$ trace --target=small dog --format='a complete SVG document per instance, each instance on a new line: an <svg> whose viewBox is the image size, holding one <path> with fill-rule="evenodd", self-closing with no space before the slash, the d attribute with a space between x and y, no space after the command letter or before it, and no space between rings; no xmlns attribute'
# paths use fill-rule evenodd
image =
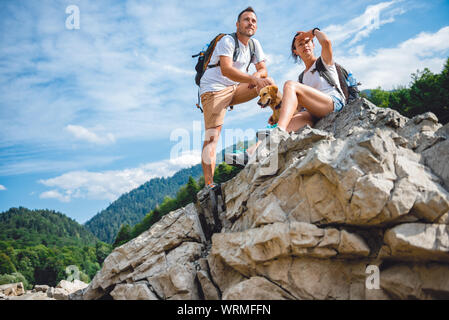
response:
<svg viewBox="0 0 449 320"><path fill-rule="evenodd" d="M278 87L274 85L270 85L265 87L261 89L259 94L260 98L257 103L263 108L270 106L273 111L273 113L270 119L270 123L275 124L279 121L281 104L282 96L278 91Z"/></svg>

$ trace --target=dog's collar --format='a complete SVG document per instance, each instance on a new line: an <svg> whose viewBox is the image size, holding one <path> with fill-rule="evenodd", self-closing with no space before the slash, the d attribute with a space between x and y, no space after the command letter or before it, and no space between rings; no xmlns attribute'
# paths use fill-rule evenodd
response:
<svg viewBox="0 0 449 320"><path fill-rule="evenodd" d="M282 100L278 105L273 108L276 109L276 110L281 108L281 106Z"/></svg>

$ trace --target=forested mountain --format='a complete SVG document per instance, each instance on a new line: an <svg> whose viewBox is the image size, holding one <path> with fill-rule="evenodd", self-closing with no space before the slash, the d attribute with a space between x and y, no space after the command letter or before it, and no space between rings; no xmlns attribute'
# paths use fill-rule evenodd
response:
<svg viewBox="0 0 449 320"><path fill-rule="evenodd" d="M187 184L181 187L174 198L168 196L164 198L163 202L157 205L155 209L151 210L143 219L132 228L127 224L123 224L119 230L113 244L114 248L123 244L134 238L135 238L148 229L165 215L172 211L185 206L197 200L197 194L204 186L204 178L202 175L197 183L192 177L189 177ZM218 183L222 183L231 179L243 169L228 165L224 162L217 165L214 175L214 182Z"/></svg>
<svg viewBox="0 0 449 320"><path fill-rule="evenodd" d="M0 214L0 284L22 281L28 289L34 284L46 284L54 286L61 280L67 278L66 269L70 265L78 267L80 280L88 282L100 268L103 261L111 250L111 246L98 240L92 233L72 219L59 212L47 210L31 210L21 207L11 209Z"/></svg>
<svg viewBox="0 0 449 320"><path fill-rule="evenodd" d="M158 204L162 203L165 197L174 197L180 188L188 182L190 175L197 180L202 174L202 169L200 164L189 168L180 170L171 177L165 178L154 178L137 188L121 196L104 210L85 223L85 227L101 240L109 243L113 242L121 226L125 224L132 226L138 223Z"/></svg>
<svg viewBox="0 0 449 320"><path fill-rule="evenodd" d="M21 207L17 208L12 208L7 211L0 214L0 241L15 240L11 244L16 247L20 247L31 246L41 244L48 246L81 245L94 245L98 240L91 232L74 220L61 213L48 210L31 210Z"/></svg>

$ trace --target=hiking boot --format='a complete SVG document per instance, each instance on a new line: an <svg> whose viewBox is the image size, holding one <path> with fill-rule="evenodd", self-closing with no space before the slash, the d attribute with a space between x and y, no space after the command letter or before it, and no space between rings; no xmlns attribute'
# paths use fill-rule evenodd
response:
<svg viewBox="0 0 449 320"><path fill-rule="evenodd" d="M214 227L213 231L218 233L221 229L221 222L219 218L219 195L221 198L221 184L211 183L204 188L209 191L208 192L209 198L209 203L210 207L209 208L213 218L214 222Z"/></svg>
<svg viewBox="0 0 449 320"><path fill-rule="evenodd" d="M215 191L219 189L220 188L220 184L215 183L211 183L207 185L206 184L205 188L207 191L211 191L211 190Z"/></svg>

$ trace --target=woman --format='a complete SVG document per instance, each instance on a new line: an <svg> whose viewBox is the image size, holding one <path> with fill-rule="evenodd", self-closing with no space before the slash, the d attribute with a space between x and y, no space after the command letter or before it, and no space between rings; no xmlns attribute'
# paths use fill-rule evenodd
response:
<svg viewBox="0 0 449 320"><path fill-rule="evenodd" d="M325 34L316 27L312 30L307 32L298 32L293 40L291 48L291 53L296 62L300 58L304 63L306 67L303 78L303 83L292 81L287 81L284 86L280 117L278 123L278 127L289 132L296 131L308 124L312 126L317 118L321 118L332 112L341 110L345 103L345 98L342 93L340 86L337 72L333 58L331 42ZM314 54L315 45L313 41L314 36L317 38L322 48L321 53L321 59L325 68L327 69L337 85L334 87L330 85L326 79L322 78L316 70L316 63L318 59Z"/></svg>
<svg viewBox="0 0 449 320"><path fill-rule="evenodd" d="M284 85L280 116L277 126L279 130L290 132L296 131L308 124L312 128L316 120L321 118L334 111L339 111L344 105L346 100L341 89L337 72L333 59L331 42L324 33L317 28L307 32L297 32L293 40L291 47L291 53L296 63L300 58L305 64L306 68L303 75L303 83L292 81L287 81ZM261 142L260 139L257 143L247 150L241 153L229 153L225 154L225 162L231 165L245 166ZM321 60L324 66L329 72L336 87L331 86L327 80L321 77L315 69L316 63L319 57L315 57L314 50L315 46L313 40L314 36L317 38L322 48L321 55ZM271 130L262 130L260 134L265 135ZM271 116L268 121L270 125L274 126Z"/></svg>

